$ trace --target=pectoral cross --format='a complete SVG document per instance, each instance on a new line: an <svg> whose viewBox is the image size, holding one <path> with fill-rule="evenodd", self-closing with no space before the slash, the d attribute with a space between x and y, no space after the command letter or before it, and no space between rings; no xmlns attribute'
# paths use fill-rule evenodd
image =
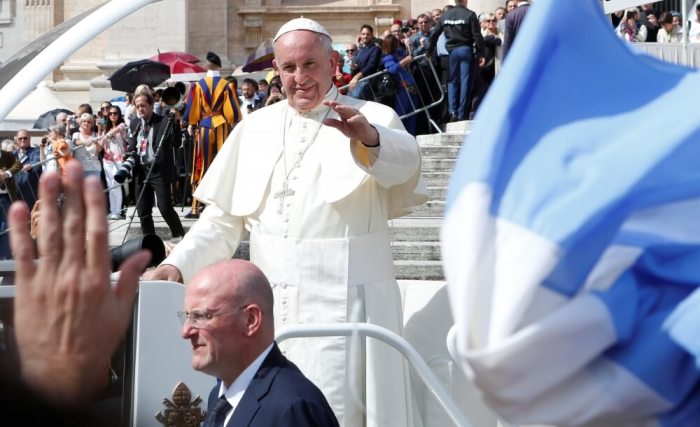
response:
<svg viewBox="0 0 700 427"><path fill-rule="evenodd" d="M282 189L274 194L273 197L279 199L279 206L277 214L281 215L283 213L284 201L285 197L290 196L295 194L294 190L288 187L288 183L285 179Z"/></svg>

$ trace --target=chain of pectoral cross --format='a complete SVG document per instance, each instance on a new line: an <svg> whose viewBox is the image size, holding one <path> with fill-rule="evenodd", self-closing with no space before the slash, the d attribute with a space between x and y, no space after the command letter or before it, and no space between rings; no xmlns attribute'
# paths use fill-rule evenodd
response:
<svg viewBox="0 0 700 427"><path fill-rule="evenodd" d="M308 150L314 143L319 133L324 121L330 113L331 109L329 107L321 119L318 127L306 147L298 155L296 161L292 164L291 168L287 171L286 144L287 127L291 127L291 123L287 124L287 114L290 107L286 107L284 117L283 140L282 138L283 146L282 155L284 167L284 180L281 189L273 194L273 198L278 199L279 203L277 214L282 215L284 208L285 197L294 195L295 191L289 187L289 180L292 172L300 166L304 156Z"/></svg>

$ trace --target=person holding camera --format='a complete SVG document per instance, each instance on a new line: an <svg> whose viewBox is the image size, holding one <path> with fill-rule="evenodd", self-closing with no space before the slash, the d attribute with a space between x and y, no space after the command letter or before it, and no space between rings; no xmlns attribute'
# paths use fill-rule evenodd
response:
<svg viewBox="0 0 700 427"><path fill-rule="evenodd" d="M108 111L108 121L106 125L106 130L102 142L104 151L103 158L103 165L107 186L109 189L109 220L116 220L126 218L122 211L122 189L115 180L115 175L121 166L126 152L127 127L119 107L111 106Z"/></svg>
<svg viewBox="0 0 700 427"><path fill-rule="evenodd" d="M65 162L71 158L70 149L64 137L66 130L65 124L58 123L49 127L49 134L41 139L40 161L43 162L43 172L52 171L56 171L62 174L65 167ZM48 158L49 162L45 162Z"/></svg>
<svg viewBox="0 0 700 427"><path fill-rule="evenodd" d="M134 104L140 117L130 123L128 140L128 152L135 152L137 160L134 175L137 201L136 208L140 221L142 234L156 234L152 213L155 202L154 193L157 200L157 204L163 218L169 227L173 238L183 237L185 233L180 220L173 206L173 201L169 185L177 180L177 173L172 149L179 147L181 140L181 131L178 122L179 113L174 109L170 112L174 117L171 121L154 112L154 99L151 93L147 91L143 91L134 97Z"/></svg>

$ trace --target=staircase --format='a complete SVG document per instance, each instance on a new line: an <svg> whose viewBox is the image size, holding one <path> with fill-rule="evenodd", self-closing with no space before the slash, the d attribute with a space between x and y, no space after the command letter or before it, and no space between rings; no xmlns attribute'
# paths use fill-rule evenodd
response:
<svg viewBox="0 0 700 427"><path fill-rule="evenodd" d="M421 135L417 137L422 152L422 173L430 198L424 205L417 207L411 215L390 222L393 239L392 246L394 255L396 278L400 280L444 280L440 250L440 234L449 179L465 135L469 132L470 122L448 123L446 133L441 134Z"/></svg>
<svg viewBox="0 0 700 427"><path fill-rule="evenodd" d="M389 225L391 232L396 276L397 280L423 280L440 281L444 280L440 251L440 229L442 222L448 182L461 145L464 138L469 132L471 121L448 123L446 133L441 134L421 135L417 137L422 153L422 172L429 195L429 201L416 208L411 215L390 221ZM110 222L110 244L114 246L120 243L126 230L126 220ZM165 240L170 239L170 231L155 207L153 211L157 234ZM249 248L248 235L246 231L241 245L233 257L249 259ZM137 216L128 233L127 240L141 235ZM186 231L195 222L182 217L189 211L188 207L182 211L178 206L177 211L181 216L181 220ZM128 212L127 219L133 211L132 206Z"/></svg>

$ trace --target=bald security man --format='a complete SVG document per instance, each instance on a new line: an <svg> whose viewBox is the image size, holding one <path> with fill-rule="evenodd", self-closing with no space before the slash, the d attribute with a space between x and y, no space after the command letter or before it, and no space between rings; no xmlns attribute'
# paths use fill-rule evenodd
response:
<svg viewBox="0 0 700 427"><path fill-rule="evenodd" d="M338 426L338 422L326 399L318 388L291 362L284 357L274 340L273 295L268 279L254 264L241 260L227 260L210 265L197 273L185 291L185 311L180 313L183 324L182 337L191 341L193 368L221 379L221 383L213 388L209 396L208 413L203 426L258 426L262 427L287 426Z"/></svg>

